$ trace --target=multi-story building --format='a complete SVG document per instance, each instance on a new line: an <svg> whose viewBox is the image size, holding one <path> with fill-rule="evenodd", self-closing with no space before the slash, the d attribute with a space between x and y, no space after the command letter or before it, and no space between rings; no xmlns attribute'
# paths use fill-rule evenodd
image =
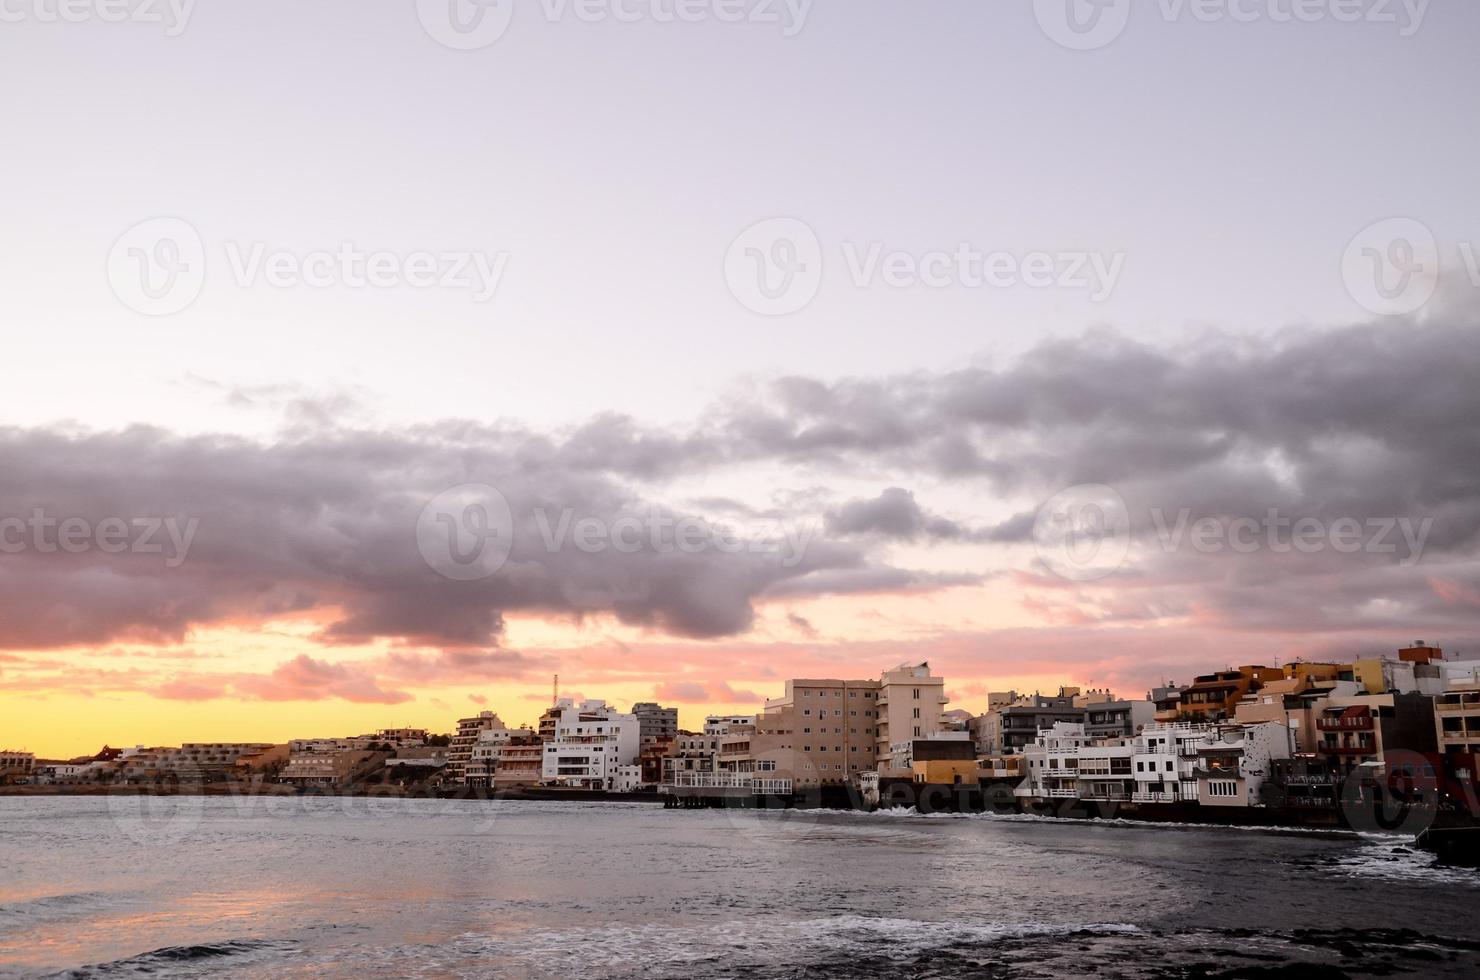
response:
<svg viewBox="0 0 1480 980"><path fill-rule="evenodd" d="M1438 745L1434 699L1425 695L1396 693L1345 698L1332 697L1325 702L1316 723L1319 740L1315 752L1334 768L1347 774L1362 766L1379 769L1398 761L1396 754L1402 752L1429 755L1437 753Z"/></svg>
<svg viewBox="0 0 1480 980"><path fill-rule="evenodd" d="M388 753L365 750L344 750L340 751L314 751L294 752L277 777L280 782L302 786L341 787L363 779L382 766Z"/></svg>
<svg viewBox="0 0 1480 980"><path fill-rule="evenodd" d="M724 733L732 728L755 725L757 717L756 715L711 715L705 717L704 734L709 735L718 735Z"/></svg>
<svg viewBox="0 0 1480 980"><path fill-rule="evenodd" d="M1146 725L1152 723L1156 708L1150 700L1121 700L1104 693L1100 696L1086 703L1082 710L1086 733L1093 738L1131 737Z"/></svg>
<svg viewBox="0 0 1480 980"><path fill-rule="evenodd" d="M1084 712L1075 702L1077 689L1061 688L1059 694L1046 696L1037 693L1019 699L990 713L996 716L996 722L989 722L982 726L984 731L996 734L984 751L993 755L1021 752L1038 738L1040 732L1052 730L1054 725L1060 722L1082 724Z"/></svg>
<svg viewBox="0 0 1480 980"><path fill-rule="evenodd" d="M618 767L638 764L640 752L640 731L638 719L634 715L617 712L603 701L589 700L577 705L568 699L562 699L556 706L561 708L552 739L544 745L542 781L547 784L611 790L615 784Z"/></svg>
<svg viewBox="0 0 1480 980"><path fill-rule="evenodd" d="M1298 673L1292 677L1270 682L1241 699L1235 710L1234 720L1240 723L1276 722L1288 729L1294 752L1314 753L1321 738L1316 723L1330 698L1355 697L1361 693L1361 686L1349 679L1333 679L1305 673Z"/></svg>
<svg viewBox="0 0 1480 980"><path fill-rule="evenodd" d="M474 746L485 732L496 731L508 731L507 727L493 711L485 710L475 716L459 720L456 734L451 739L449 743L447 774L450 781L461 783L466 779L468 765L471 760Z"/></svg>
<svg viewBox="0 0 1480 980"><path fill-rule="evenodd" d="M29 782L32 776L35 763L34 753L9 750L0 751L0 785Z"/></svg>
<svg viewBox="0 0 1480 980"><path fill-rule="evenodd" d="M1286 728L1275 721L1250 724L1223 726L1197 746L1198 761L1196 770L1198 802L1204 806L1243 807L1262 805L1261 789L1273 771L1272 760L1291 758L1290 738Z"/></svg>
<svg viewBox="0 0 1480 980"><path fill-rule="evenodd" d="M638 719L641 745L644 749L654 746L661 740L671 740L678 732L677 724L678 708L664 707L652 702L640 702L634 704L630 713Z"/></svg>
<svg viewBox="0 0 1480 980"><path fill-rule="evenodd" d="M794 679L786 682L784 695L768 700L753 729L733 728L722 745L721 768L751 764L755 771L776 772L776 778L791 779L795 787L816 787L848 784L861 772L876 768L880 709L880 682L870 680ZM737 751L743 745L746 756Z"/></svg>
<svg viewBox="0 0 1480 980"><path fill-rule="evenodd" d="M1259 666L1244 666L1237 668L1196 677L1193 684L1180 692L1178 711L1180 720L1205 721L1220 721L1232 718L1241 699L1267 682L1283 679L1285 674L1281 669Z"/></svg>
<svg viewBox="0 0 1480 980"><path fill-rule="evenodd" d="M511 789L538 785L542 779L545 741L536 733L523 728L500 747L493 778L493 786L499 790Z"/></svg>
<svg viewBox="0 0 1480 980"><path fill-rule="evenodd" d="M1186 688L1175 684L1169 683L1165 685L1153 688L1147 693L1147 700L1151 701L1154 707L1153 721L1168 723L1177 722L1179 713L1182 693Z"/></svg>
<svg viewBox="0 0 1480 980"><path fill-rule="evenodd" d="M1447 756L1470 755L1480 754L1480 683L1461 683L1452 685L1435 699L1438 749Z"/></svg>
<svg viewBox="0 0 1480 980"><path fill-rule="evenodd" d="M1025 779L1015 792L1019 796L1041 799L1079 799L1079 755L1091 742L1081 722L1057 721L1024 748L1025 766Z"/></svg>
<svg viewBox="0 0 1480 980"><path fill-rule="evenodd" d="M1214 726L1206 723L1158 722L1143 728L1133 741L1135 751L1132 756L1133 776L1136 784L1132 799L1139 802L1189 802L1198 800L1197 766L1198 747L1217 730Z"/></svg>
<svg viewBox="0 0 1480 980"><path fill-rule="evenodd" d="M875 763L882 775L889 765L895 742L906 743L941 730L941 715L948 700L944 693L944 678L931 676L928 661L917 664L902 664L892 670L885 671L877 685Z"/></svg>
<svg viewBox="0 0 1480 980"><path fill-rule="evenodd" d="M237 762L244 756L251 756L273 748L273 743L185 743L178 747L160 747L127 753L119 759L119 773L125 782L136 783L164 780L193 783L222 782L235 776Z"/></svg>
<svg viewBox="0 0 1480 980"><path fill-rule="evenodd" d="M481 731L470 749L467 761L463 768L463 782L469 786L490 787L494 785L493 780L501 748L510 741L516 732L499 726Z"/></svg>
<svg viewBox="0 0 1480 980"><path fill-rule="evenodd" d="M387 728L378 730L374 736L374 740L382 744L411 747L424 745L428 739L428 730L416 728Z"/></svg>

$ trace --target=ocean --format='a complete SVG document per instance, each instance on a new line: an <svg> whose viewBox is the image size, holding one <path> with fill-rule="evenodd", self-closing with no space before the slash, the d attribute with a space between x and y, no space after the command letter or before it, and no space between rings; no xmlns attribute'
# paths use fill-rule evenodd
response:
<svg viewBox="0 0 1480 980"><path fill-rule="evenodd" d="M446 801L305 797L0 797L0 977L540 977L768 978L1025 977L1480 976L1480 873L1441 868L1399 839L1335 832L1158 826L1013 817L812 811L668 810L650 804Z"/></svg>

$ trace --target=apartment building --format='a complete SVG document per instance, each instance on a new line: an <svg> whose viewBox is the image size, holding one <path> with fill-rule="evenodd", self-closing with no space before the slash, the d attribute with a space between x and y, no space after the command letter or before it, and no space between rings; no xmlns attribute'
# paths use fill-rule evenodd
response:
<svg viewBox="0 0 1480 980"><path fill-rule="evenodd" d="M1057 721L1023 749L1025 780L1015 791L1016 795L1038 799L1079 799L1079 756L1091 742L1081 722Z"/></svg>
<svg viewBox="0 0 1480 980"><path fill-rule="evenodd" d="M1480 683L1459 683L1451 686L1436 698L1436 734L1439 750L1448 756L1480 754Z"/></svg>
<svg viewBox="0 0 1480 980"><path fill-rule="evenodd" d="M1132 764L1135 787L1132 798L1136 802L1189 802L1198 800L1197 764L1199 746L1215 733L1216 727L1208 723L1159 722L1147 726L1135 737Z"/></svg>
<svg viewBox="0 0 1480 980"><path fill-rule="evenodd" d="M883 673L877 687L875 764L883 776L887 774L895 743L906 743L942 730L942 714L948 701L944 693L944 679L931 675L928 662L916 664L902 664ZM908 776L908 772L898 774Z"/></svg>
<svg viewBox="0 0 1480 980"><path fill-rule="evenodd" d="M610 790L615 784L618 767L638 764L640 752L640 725L635 715L618 712L599 699L576 703L562 698L555 706L560 709L552 737L544 746L541 781L546 784Z"/></svg>
<svg viewBox="0 0 1480 980"><path fill-rule="evenodd" d="M640 744L645 749L652 747L662 740L670 740L676 736L678 731L677 721L678 709L674 707L664 707L652 702L640 702L634 704L630 713L638 719Z"/></svg>
<svg viewBox="0 0 1480 980"><path fill-rule="evenodd" d="M35 765L34 753L10 750L0 751L0 785L29 782L32 776Z"/></svg>
<svg viewBox="0 0 1480 980"><path fill-rule="evenodd" d="M483 730L478 733L477 739L470 748L467 761L463 769L463 781L466 785L486 788L492 786L500 751L515 736L515 731L500 726ZM528 728L521 731L528 733Z"/></svg>
<svg viewBox="0 0 1480 980"><path fill-rule="evenodd" d="M733 728L755 725L757 717L756 715L706 715L703 731L704 735L720 735Z"/></svg>
<svg viewBox="0 0 1480 980"><path fill-rule="evenodd" d="M500 746L493 775L493 787L498 790L512 789L538 785L542 780L545 742L537 733L522 729L512 735L508 741Z"/></svg>
<svg viewBox="0 0 1480 980"><path fill-rule="evenodd" d="M1273 772L1273 761L1291 759L1291 739L1285 727L1276 722L1263 722L1254 724L1222 726L1197 746L1197 801L1203 806L1242 807L1261 805L1261 790Z"/></svg>
<svg viewBox="0 0 1480 980"><path fill-rule="evenodd" d="M746 738L735 738L746 729L734 730L728 738L730 752L722 752L722 761L745 766L747 758L754 771L777 772L776 778L790 778L796 787L847 785L858 773L876 768L880 716L881 683L872 680L796 679L787 681L782 697L767 700L765 708ZM738 755L734 750L742 744L749 756Z"/></svg>
<svg viewBox="0 0 1480 980"><path fill-rule="evenodd" d="M1391 693L1380 695L1365 695L1349 698L1331 697L1323 703L1316 724L1319 739L1315 753L1333 768L1347 774L1360 767L1384 768L1393 761L1391 755L1399 751L1428 755L1437 753L1439 744L1436 706L1433 698L1420 694Z"/></svg>
<svg viewBox="0 0 1480 980"><path fill-rule="evenodd" d="M1285 676L1282 669L1260 666L1242 666L1238 668L1195 677L1193 684L1179 693L1178 716L1181 720L1203 721L1220 721L1232 718L1241 699L1267 682L1281 680Z"/></svg>
<svg viewBox="0 0 1480 980"><path fill-rule="evenodd" d="M276 778L279 782L301 786L343 787L363 779L382 766L388 755L384 752L352 749L343 751L310 751L293 753Z"/></svg>
<svg viewBox="0 0 1480 980"><path fill-rule="evenodd" d="M273 743L184 743L178 747L158 747L125 753L118 761L118 773L124 782L138 783L162 780L194 783L223 782L235 776L237 762L244 756L253 756L273 748Z"/></svg>
<svg viewBox="0 0 1480 980"><path fill-rule="evenodd" d="M459 719L456 733L449 741L447 775L451 781L460 783L465 781L468 767L472 757L474 747L485 732L510 731L494 711L484 710L474 717Z"/></svg>

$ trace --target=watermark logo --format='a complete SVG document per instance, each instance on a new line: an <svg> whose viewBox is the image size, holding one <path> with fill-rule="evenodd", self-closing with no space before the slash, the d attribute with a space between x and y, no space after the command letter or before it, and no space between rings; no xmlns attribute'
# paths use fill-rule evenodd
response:
<svg viewBox="0 0 1480 980"><path fill-rule="evenodd" d="M96 522L80 517L59 518L48 514L44 508L35 508L29 518L10 516L0 518L0 554L18 554L28 552L43 554L81 554L91 552L110 554L161 555L167 568L178 568L187 558L199 526L198 517L108 517Z"/></svg>
<svg viewBox="0 0 1480 980"><path fill-rule="evenodd" d="M1124 269L1125 254L1077 250L1012 252L1004 250L985 251L966 241L949 250L929 250L917 253L898 249L888 249L880 242L871 242L865 249L852 242L842 245L844 263L854 287L866 289L876 284L898 289L925 288L1007 289L1022 286L1033 289L1079 290L1088 293L1091 302L1101 303L1111 295Z"/></svg>
<svg viewBox="0 0 1480 980"><path fill-rule="evenodd" d="M839 246L839 264L853 288L930 289L1008 289L1013 288L1079 290L1096 304L1110 298L1124 270L1126 253L1083 250L1029 251L985 250L970 242L961 242L948 249L909 250L889 247L878 241L863 243L848 241ZM825 264L824 249L813 228L796 218L772 218L751 225L732 242L725 256L725 277L731 293L746 309L768 316L785 316L805 308L820 292Z"/></svg>
<svg viewBox="0 0 1480 980"><path fill-rule="evenodd" d="M1205 517L1192 521L1190 508L1181 508L1173 518L1160 508L1151 508L1150 516L1163 552L1172 553L1185 545L1197 553L1214 554L1229 551L1240 555L1258 552L1314 554L1328 552L1343 554L1397 554L1403 552L1398 564L1409 567L1420 560L1435 518L1429 516L1416 521L1409 517L1341 517L1329 521L1309 516L1294 517L1271 507L1263 516Z"/></svg>
<svg viewBox="0 0 1480 980"><path fill-rule="evenodd" d="M107 259L107 277L114 295L129 309L147 316L168 316L187 309L199 296L205 283L206 269L205 245L198 231L187 220L171 217L156 217L138 223L127 230L113 244Z"/></svg>
<svg viewBox="0 0 1480 980"><path fill-rule="evenodd" d="M465 51L485 48L497 42L509 29L513 16L514 0L416 0L418 19L429 37L448 48Z"/></svg>
<svg viewBox="0 0 1480 980"><path fill-rule="evenodd" d="M1126 503L1117 490L1102 484L1086 484L1068 488L1054 495L1038 509L1032 534L1038 556L1054 574L1071 581L1094 581L1114 573L1124 563L1130 547L1130 520Z"/></svg>
<svg viewBox="0 0 1480 980"><path fill-rule="evenodd" d="M95 21L107 23L138 23L163 25L166 38L176 38L185 33L194 10L195 0L6 0L0 3L0 23L61 23L77 24Z"/></svg>
<svg viewBox="0 0 1480 980"><path fill-rule="evenodd" d="M419 516L416 527L417 547L426 563L444 577L458 581L473 581L488 578L500 570L509 558L513 544L514 524L510 505L502 493L491 485L469 483L442 492L427 503Z"/></svg>
<svg viewBox="0 0 1480 980"><path fill-rule="evenodd" d="M1154 0L1137 5L1143 12L1152 11L1168 24L1191 20L1202 24L1315 23L1329 20L1343 24L1393 25L1402 38L1412 37L1421 27L1431 0ZM1132 0L1034 0L1034 15L1042 32L1057 44L1072 50L1083 51L1104 48L1120 36L1127 27L1132 9Z"/></svg>
<svg viewBox="0 0 1480 980"><path fill-rule="evenodd" d="M335 247L296 251L259 241L226 240L220 244L219 266L236 289L314 289L380 289L405 288L466 293L474 303L489 303L500 288L509 263L510 253L475 250L368 250L344 241ZM204 287L208 262L208 245L193 224L177 218L151 218L132 227L114 243L107 260L108 281L117 299L130 309L149 316L169 316L183 311L196 301Z"/></svg>
<svg viewBox="0 0 1480 980"><path fill-rule="evenodd" d="M1422 222L1409 217L1395 217L1374 222L1357 233L1348 244L1342 256L1341 275L1348 294L1363 308L1376 315L1406 315L1416 312L1432 298L1438 285L1440 270L1439 248L1433 232Z"/></svg>
<svg viewBox="0 0 1480 980"><path fill-rule="evenodd" d="M766 316L782 316L798 312L812 302L821 287L823 269L822 248L817 235L809 225L797 218L779 217L757 222L746 229L731 243L725 257L724 274L731 293L748 310Z"/></svg>
<svg viewBox="0 0 1480 980"><path fill-rule="evenodd" d="M575 21L587 25L612 23L695 24L711 21L727 24L746 24L779 28L782 37L793 38L803 30L811 9L812 0L539 0L524 7L552 24ZM456 50L473 50L491 46L507 32L512 22L514 0L417 0L417 13L424 30L434 41Z"/></svg>
<svg viewBox="0 0 1480 980"><path fill-rule="evenodd" d="M1066 48L1080 51L1101 48L1111 43L1125 30L1130 16L1131 0L1034 0L1034 14L1041 30L1053 41Z"/></svg>

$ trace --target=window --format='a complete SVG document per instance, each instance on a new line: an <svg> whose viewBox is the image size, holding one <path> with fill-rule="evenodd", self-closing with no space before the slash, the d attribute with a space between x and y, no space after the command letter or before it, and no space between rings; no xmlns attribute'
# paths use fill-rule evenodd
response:
<svg viewBox="0 0 1480 980"><path fill-rule="evenodd" d="M914 688L912 692L913 699L918 700L920 699L920 688Z"/></svg>
<svg viewBox="0 0 1480 980"><path fill-rule="evenodd" d="M921 717L920 713L920 709L918 707L913 709L913 718L917 720Z"/></svg>

